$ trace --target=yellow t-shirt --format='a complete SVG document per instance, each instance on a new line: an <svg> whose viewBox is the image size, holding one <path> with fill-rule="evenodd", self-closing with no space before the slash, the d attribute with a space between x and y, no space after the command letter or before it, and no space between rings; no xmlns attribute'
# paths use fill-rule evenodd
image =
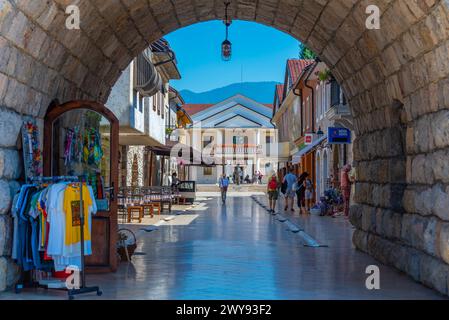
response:
<svg viewBox="0 0 449 320"><path fill-rule="evenodd" d="M80 188L77 186L68 185L65 190L64 195L64 204L63 208L66 215L65 241L65 245L70 245L75 244L81 241L80 222ZM89 206L92 206L92 200L88 188L83 184L83 202L84 224L84 240L91 240L90 229L88 223Z"/></svg>

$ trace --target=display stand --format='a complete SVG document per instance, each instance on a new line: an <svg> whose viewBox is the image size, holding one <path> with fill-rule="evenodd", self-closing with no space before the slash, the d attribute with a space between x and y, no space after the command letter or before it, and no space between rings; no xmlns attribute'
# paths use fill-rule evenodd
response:
<svg viewBox="0 0 449 320"><path fill-rule="evenodd" d="M84 227L85 221L83 199L83 185L85 180L83 176L80 176L79 180L80 188L80 229L81 243L80 241L81 247L81 268L80 272L81 280L81 285L79 289L68 289L68 296L70 300L74 299L76 295L88 293L96 292L98 296L102 296L102 292L98 286L86 287L85 261L84 234Z"/></svg>
<svg viewBox="0 0 449 320"><path fill-rule="evenodd" d="M76 295L95 292L99 296L103 295L101 290L99 286L95 286L89 287L86 285L85 264L84 232L85 217L84 213L83 198L83 185L85 182L85 177L83 176L78 177L74 176L59 176L57 177L38 177L30 179L32 182L39 181L40 183L49 182L59 182L63 181L66 182L79 183L80 193L80 235L81 255L80 286L78 289L58 288L51 288L47 285L43 285L36 281L31 281L29 285L25 285L24 280L24 275L22 271L20 282L15 286L15 292L20 293L23 288L27 287L42 288L46 289L63 290L67 290L69 300L74 300Z"/></svg>

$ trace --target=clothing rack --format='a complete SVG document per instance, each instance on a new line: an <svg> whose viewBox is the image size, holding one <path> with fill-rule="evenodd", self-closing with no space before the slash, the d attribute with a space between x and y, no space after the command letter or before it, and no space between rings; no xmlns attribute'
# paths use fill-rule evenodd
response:
<svg viewBox="0 0 449 320"><path fill-rule="evenodd" d="M76 295L95 292L99 296L103 295L101 290L99 286L93 286L89 287L86 285L85 262L85 252L84 241L85 237L84 232L85 217L84 213L83 196L83 184L87 181L86 176L82 175L80 176L60 176L44 177L40 176L31 178L30 181L32 184L38 182L42 184L46 182L66 182L79 183L80 193L80 233L81 257L80 284L80 288L71 289L67 288L62 290L67 290L69 300L73 300ZM16 285L16 293L20 293L21 289L23 288L23 284L18 284L20 285ZM46 286L36 285L48 289L50 289Z"/></svg>

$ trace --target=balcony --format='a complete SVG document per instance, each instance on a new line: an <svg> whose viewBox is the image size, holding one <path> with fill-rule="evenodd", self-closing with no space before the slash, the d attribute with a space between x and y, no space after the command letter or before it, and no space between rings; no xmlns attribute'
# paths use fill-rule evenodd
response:
<svg viewBox="0 0 449 320"><path fill-rule="evenodd" d="M331 105L330 109L326 113L326 118L331 121L334 121L337 125L341 125L345 127L352 128L352 115L343 93L339 84L335 80L331 82Z"/></svg>
<svg viewBox="0 0 449 320"><path fill-rule="evenodd" d="M261 145L234 145L230 144L232 145L218 145L214 146L213 151L212 151L215 156L238 155L262 154L263 150Z"/></svg>
<svg viewBox="0 0 449 320"><path fill-rule="evenodd" d="M334 105L326 112L326 116L329 120L336 121L337 121L344 117L351 117L351 113L348 105L346 103L345 105L341 104L336 104L338 105Z"/></svg>
<svg viewBox="0 0 449 320"><path fill-rule="evenodd" d="M144 52L139 55L136 59L135 68L135 73L136 79L135 86L138 91L144 96L150 97L157 93L161 89L162 85L162 79L159 73L156 69L151 61L149 53Z"/></svg>

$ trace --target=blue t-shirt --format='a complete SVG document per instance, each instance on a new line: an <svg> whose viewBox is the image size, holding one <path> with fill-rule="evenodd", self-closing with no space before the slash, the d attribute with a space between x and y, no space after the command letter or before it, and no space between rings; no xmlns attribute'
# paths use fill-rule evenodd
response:
<svg viewBox="0 0 449 320"><path fill-rule="evenodd" d="M287 191L292 191L294 186L297 181L297 177L293 174L292 173L288 173L285 177L285 181L287 182Z"/></svg>

